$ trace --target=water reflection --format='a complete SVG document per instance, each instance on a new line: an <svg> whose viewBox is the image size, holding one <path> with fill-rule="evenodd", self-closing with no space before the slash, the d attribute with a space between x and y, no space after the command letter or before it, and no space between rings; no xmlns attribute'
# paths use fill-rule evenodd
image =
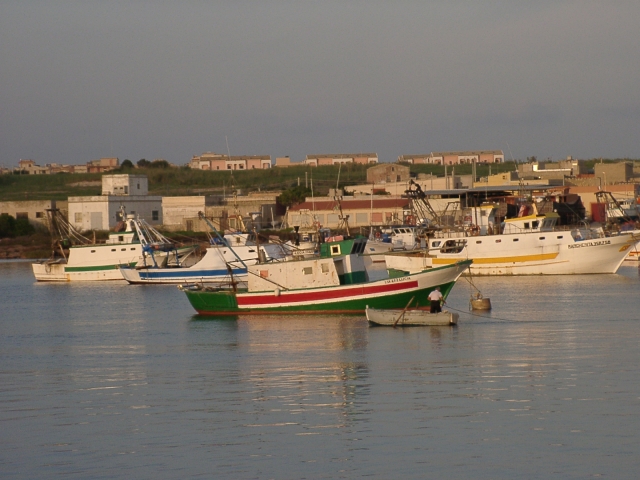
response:
<svg viewBox="0 0 640 480"><path fill-rule="evenodd" d="M358 408L369 393L368 377L369 373L366 358L368 327L366 321L357 316L332 317L315 315L301 317L255 316L239 316L235 319L199 318L190 324L197 328L199 337L203 337L202 327L211 328L227 348L232 348L234 352L232 365L227 362L224 381L244 386L251 397L255 418L250 424L253 428L295 427L297 434L319 433L334 428L344 428L355 422L367 421ZM269 418L276 411L281 419L276 425L270 420L264 423L261 418Z"/></svg>

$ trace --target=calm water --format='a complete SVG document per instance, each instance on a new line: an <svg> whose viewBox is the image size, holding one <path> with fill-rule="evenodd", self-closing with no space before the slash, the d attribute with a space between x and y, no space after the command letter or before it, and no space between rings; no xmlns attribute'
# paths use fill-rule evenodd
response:
<svg viewBox="0 0 640 480"><path fill-rule="evenodd" d="M169 479L180 478L435 478L514 479L551 478L637 478L640 465L639 270L634 266L623 266L617 275L478 279L473 282L493 304L493 311L480 317L469 315L468 303L472 288L461 278L447 304L462 312L458 327L370 328L363 316L342 317L202 319L194 316L185 296L173 286L130 286L123 284L35 285L27 262L0 263L0 478L76 478Z"/></svg>

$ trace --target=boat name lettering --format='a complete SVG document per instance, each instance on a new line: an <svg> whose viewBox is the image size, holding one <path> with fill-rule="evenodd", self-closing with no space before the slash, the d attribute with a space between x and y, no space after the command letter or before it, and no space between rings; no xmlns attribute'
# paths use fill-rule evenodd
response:
<svg viewBox="0 0 640 480"><path fill-rule="evenodd" d="M393 279L389 279L385 281L385 284L390 284L395 283L404 282L408 280L407 278L395 278Z"/></svg>
<svg viewBox="0 0 640 480"><path fill-rule="evenodd" d="M588 247L606 245L612 244L610 240L601 240L599 241L585 241L567 246L570 248Z"/></svg>

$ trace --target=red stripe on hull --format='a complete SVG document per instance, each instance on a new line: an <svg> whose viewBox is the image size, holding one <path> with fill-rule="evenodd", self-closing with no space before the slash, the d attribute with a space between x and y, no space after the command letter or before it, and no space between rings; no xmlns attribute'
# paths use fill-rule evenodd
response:
<svg viewBox="0 0 640 480"><path fill-rule="evenodd" d="M358 287L336 290L336 287L330 287L325 291L318 291L294 293L289 293L283 292L281 295L277 296L272 293L269 295L250 296L238 295L237 299L239 308L248 308L254 305L288 304L295 303L345 299L345 297L362 296L401 291L418 287L418 281L410 281L408 282L399 282L383 285L366 287Z"/></svg>

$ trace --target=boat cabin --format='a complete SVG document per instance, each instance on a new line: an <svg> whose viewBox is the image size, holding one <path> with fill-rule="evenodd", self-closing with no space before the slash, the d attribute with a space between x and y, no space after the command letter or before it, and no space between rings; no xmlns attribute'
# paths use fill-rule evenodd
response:
<svg viewBox="0 0 640 480"><path fill-rule="evenodd" d="M352 238L339 240L322 244L319 256L311 258L294 259L287 261L253 265L248 267L249 274L248 281L248 290L252 292L265 291L274 291L277 296L282 289L296 289L355 284L367 282L368 277L362 255L366 244L366 238Z"/></svg>

